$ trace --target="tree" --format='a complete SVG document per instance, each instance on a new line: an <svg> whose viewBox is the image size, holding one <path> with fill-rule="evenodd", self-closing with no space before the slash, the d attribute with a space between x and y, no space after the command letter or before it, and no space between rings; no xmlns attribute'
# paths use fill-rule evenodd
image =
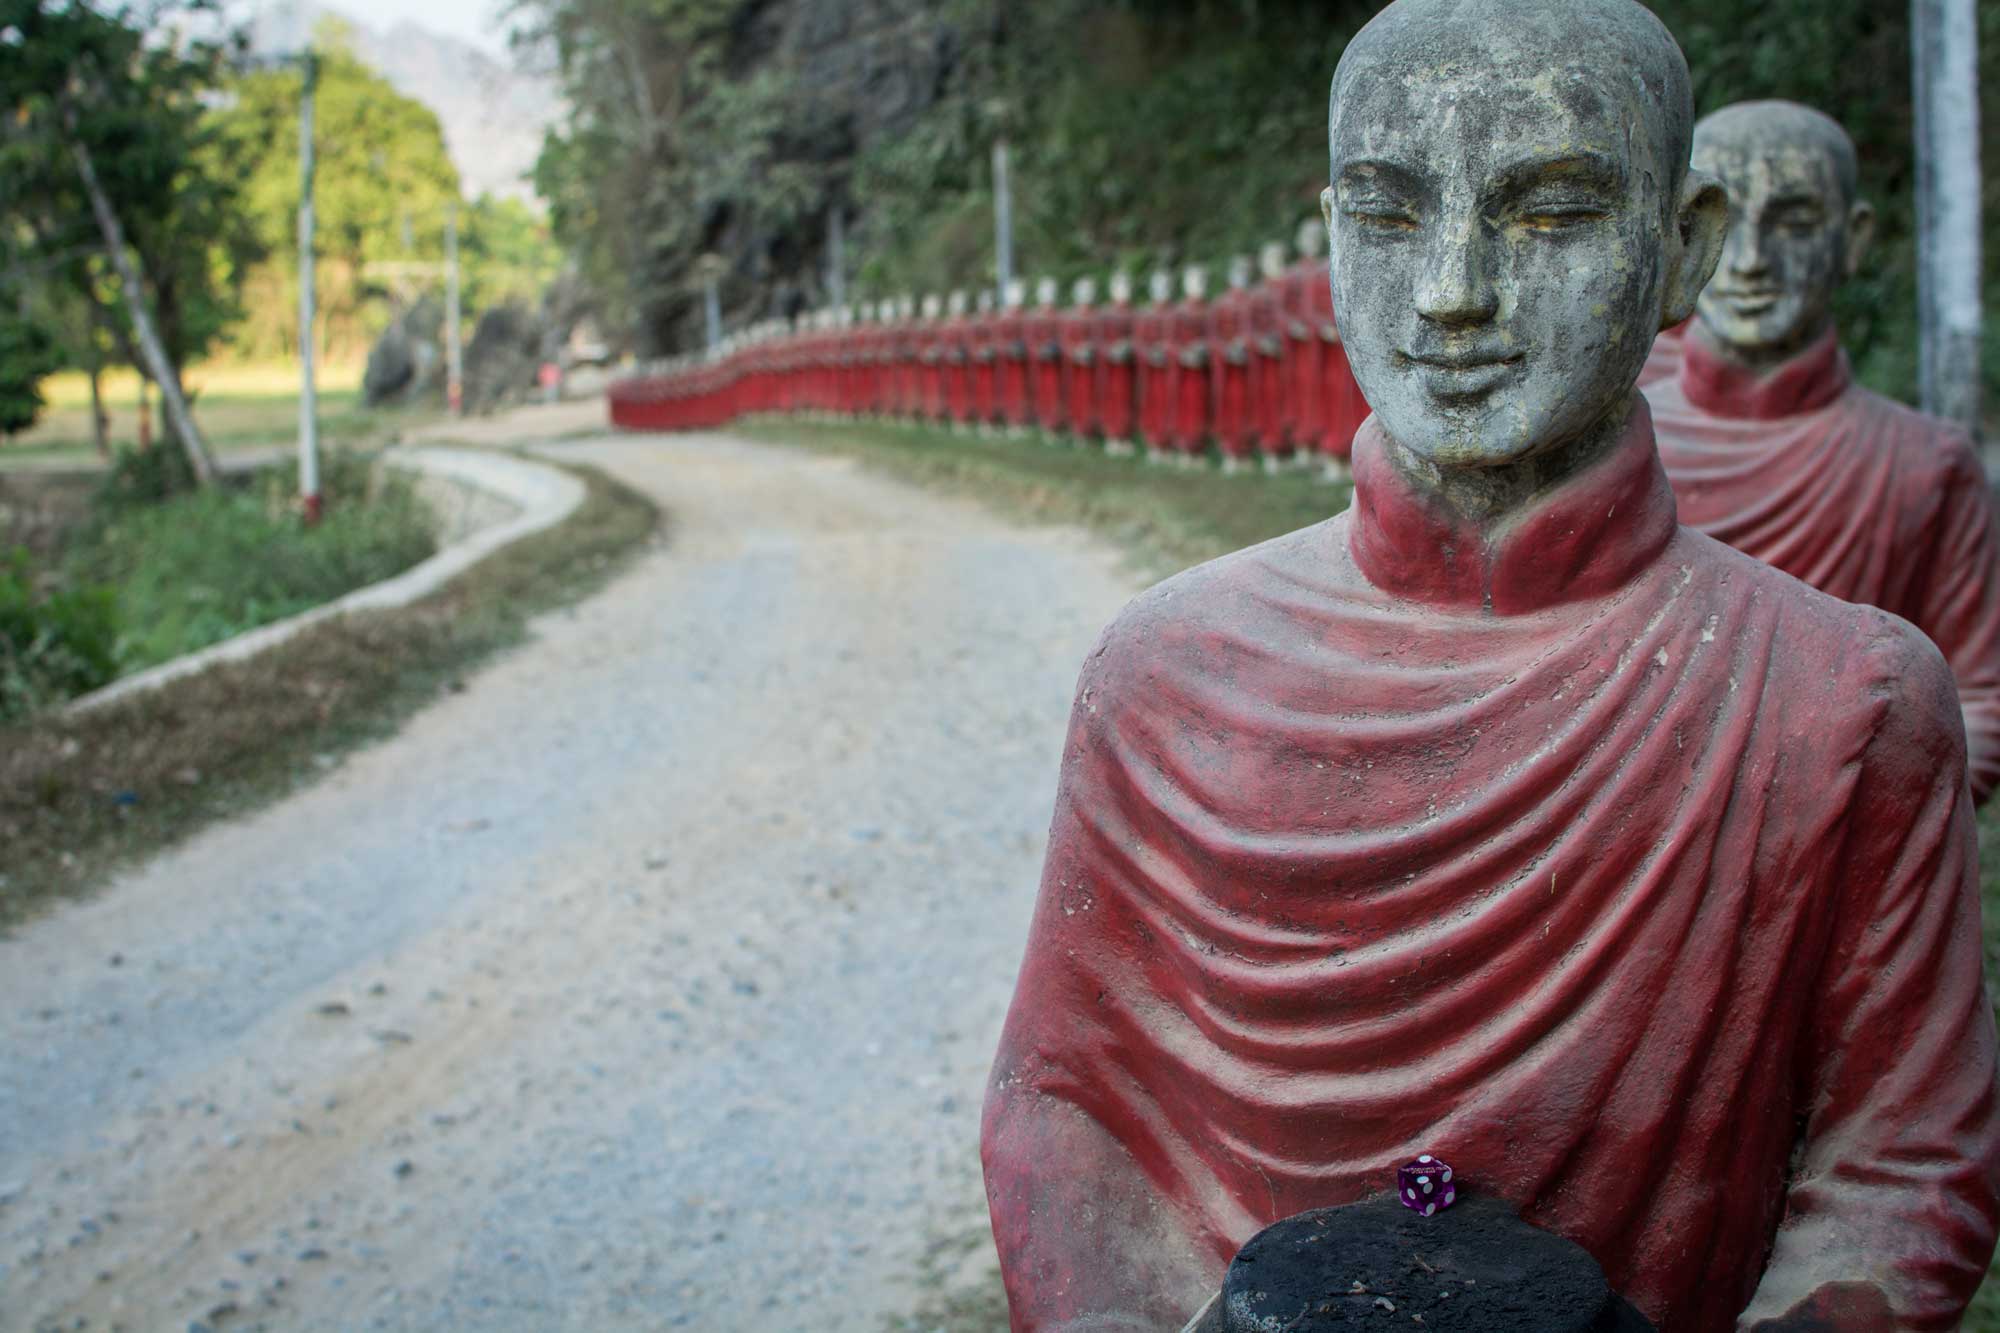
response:
<svg viewBox="0 0 2000 1333"><path fill-rule="evenodd" d="M0 201L0 217L56 263L87 301L103 301L107 294L103 270L69 261L92 238L114 277L108 289L119 310L103 323L131 360L155 381L198 478L213 471L181 388L181 367L210 348L241 311L236 302L243 263L255 244L239 224L235 200L236 165L219 156L204 128L204 100L216 86L227 50L219 43L187 40L176 23L201 9L201 2L140 12L29 0L0 0L0 112L6 113L0 170L16 188Z"/></svg>
<svg viewBox="0 0 2000 1333"><path fill-rule="evenodd" d="M368 335L364 313L370 301L395 285L404 265L436 263L442 255L445 220L461 189L435 113L402 95L353 55L345 26L331 19L317 29L313 45L320 61L315 110L315 201L321 341L356 348ZM243 163L241 208L262 252L272 257L248 276L260 300L237 345L252 354L291 351L297 335L290 312L296 309L295 231L300 192L299 134L300 71L288 67L244 75L229 84L227 103L212 113L209 126L231 159Z"/></svg>
<svg viewBox="0 0 2000 1333"><path fill-rule="evenodd" d="M12 437L34 425L44 406L39 382L60 367L60 350L55 338L43 325L16 306L0 300L0 436Z"/></svg>

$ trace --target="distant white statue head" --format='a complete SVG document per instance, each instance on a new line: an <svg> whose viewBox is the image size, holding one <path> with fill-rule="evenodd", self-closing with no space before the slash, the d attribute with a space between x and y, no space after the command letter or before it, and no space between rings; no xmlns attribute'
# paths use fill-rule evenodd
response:
<svg viewBox="0 0 2000 1333"><path fill-rule="evenodd" d="M1038 280L1036 287L1036 300L1038 305L1045 307L1052 307L1058 302L1059 288L1057 280L1051 277L1045 277Z"/></svg>
<svg viewBox="0 0 2000 1333"><path fill-rule="evenodd" d="M1149 276L1148 285L1149 295L1153 304L1162 305L1171 301L1173 293L1173 274L1165 268L1155 268Z"/></svg>
<svg viewBox="0 0 2000 1333"><path fill-rule="evenodd" d="M1325 235L1325 222L1318 216L1309 216L1300 223L1295 236L1295 247L1301 258L1318 258L1324 253Z"/></svg>
<svg viewBox="0 0 2000 1333"><path fill-rule="evenodd" d="M983 289L978 293L976 307L979 313L983 315L991 313L995 306L995 293L990 289Z"/></svg>
<svg viewBox="0 0 2000 1333"><path fill-rule="evenodd" d="M949 293L947 300L947 310L949 315L954 318L963 317L968 307L968 301L967 294L962 290L955 290Z"/></svg>
<svg viewBox="0 0 2000 1333"><path fill-rule="evenodd" d="M1113 302L1121 305L1130 304L1133 294L1133 285L1131 275L1126 271L1121 269L1113 273L1109 281L1110 296Z"/></svg>
<svg viewBox="0 0 2000 1333"><path fill-rule="evenodd" d="M1229 287L1239 290L1247 288L1250 283L1253 271L1251 259L1245 255L1237 255L1230 258L1227 271Z"/></svg>
<svg viewBox="0 0 2000 1333"><path fill-rule="evenodd" d="M1088 307L1095 304L1097 297L1097 284L1095 278L1085 277L1076 280L1072 287L1072 304L1079 307Z"/></svg>
<svg viewBox="0 0 2000 1333"><path fill-rule="evenodd" d="M935 293L925 294L922 300L921 307L922 317L928 321L933 321L939 318L942 310L941 298Z"/></svg>
<svg viewBox="0 0 2000 1333"><path fill-rule="evenodd" d="M1208 274L1205 266L1197 264L1187 266L1182 275L1182 290L1186 298L1197 300L1205 298L1208 284Z"/></svg>
<svg viewBox="0 0 2000 1333"><path fill-rule="evenodd" d="M1024 304L1026 297L1026 284L1024 279L1012 278L1006 283L1003 293L1003 302L1006 309L1017 310Z"/></svg>
<svg viewBox="0 0 2000 1333"><path fill-rule="evenodd" d="M1270 242L1261 247L1259 254L1259 271L1265 279L1277 279L1282 275L1286 267L1287 256L1285 246L1280 242Z"/></svg>

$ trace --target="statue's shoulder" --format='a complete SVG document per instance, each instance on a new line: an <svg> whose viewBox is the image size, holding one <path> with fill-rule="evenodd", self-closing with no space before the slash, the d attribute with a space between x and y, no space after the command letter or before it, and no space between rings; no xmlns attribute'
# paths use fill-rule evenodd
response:
<svg viewBox="0 0 2000 1333"><path fill-rule="evenodd" d="M1866 437L1875 445L1896 450L1900 461L1953 480L1973 479L1984 486L1984 470L1970 434L1960 425L1924 412L1855 383L1844 396L1849 414L1866 424Z"/></svg>
<svg viewBox="0 0 2000 1333"><path fill-rule="evenodd" d="M1733 629L1769 655L1773 670L1766 677L1804 701L1800 715L1822 719L1827 734L1854 734L1835 721L1842 718L1875 735L1879 749L1912 746L1919 752L1939 755L1955 750L1962 768L1964 750L1963 729L1955 681L1938 647L1910 621L1877 607L1844 601L1693 529L1681 528L1671 557L1711 586L1730 589L1720 604L1741 610ZM1726 613L1717 629L1730 628Z"/></svg>
<svg viewBox="0 0 2000 1333"><path fill-rule="evenodd" d="M1346 513L1199 564L1174 575L1138 594L1125 606L1102 635L1093 659L1119 674L1202 657L1218 643L1254 638L1279 619L1323 612L1334 616L1346 598L1352 564L1346 540Z"/></svg>

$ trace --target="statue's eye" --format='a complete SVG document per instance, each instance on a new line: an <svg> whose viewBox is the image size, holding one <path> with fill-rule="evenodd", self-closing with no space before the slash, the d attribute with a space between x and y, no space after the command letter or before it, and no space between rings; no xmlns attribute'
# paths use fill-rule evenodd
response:
<svg viewBox="0 0 2000 1333"><path fill-rule="evenodd" d="M1387 201L1375 200L1358 200L1345 203L1342 211L1357 225L1367 229L1386 231L1415 231L1420 223L1411 210Z"/></svg>
<svg viewBox="0 0 2000 1333"><path fill-rule="evenodd" d="M1535 201L1521 209L1517 216L1522 225L1531 231L1546 234L1563 232L1604 220L1609 215L1601 205L1581 201Z"/></svg>

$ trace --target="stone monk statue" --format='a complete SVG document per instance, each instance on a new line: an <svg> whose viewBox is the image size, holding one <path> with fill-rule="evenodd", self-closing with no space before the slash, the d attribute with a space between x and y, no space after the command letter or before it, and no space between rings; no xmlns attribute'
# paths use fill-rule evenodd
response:
<svg viewBox="0 0 2000 1333"><path fill-rule="evenodd" d="M1722 187L1690 167L1690 76L1670 34L1633 0L1396 0L1345 48L1332 84L1328 208L1336 317L1373 416L1354 446L1355 502L1347 514L1180 574L1137 598L1108 629L1081 674L1037 910L986 1102L981 1151L1014 1330L1176 1330L1213 1295L1236 1248L1274 1219L1391 1190L1398 1164L1435 1152L1461 1182L1589 1250L1614 1286L1663 1330L1953 1328L1994 1246L2000 1154L1993 1023L1983 986L1972 814L1953 679L1935 647L1900 618L1837 600L1679 524L1636 379L1656 332L1689 317L1728 227Z"/></svg>
<svg viewBox="0 0 2000 1333"><path fill-rule="evenodd" d="M1731 201L1732 224L1717 275L1701 295L1676 376L1648 387L1662 456L1684 522L1842 599L1878 606L1911 620L1940 647L1956 678L1968 743L1974 800L1984 802L2000 782L2000 548L1985 474L1967 435L1957 427L1855 386L1830 311L1835 290L1857 269L1872 232L1873 210L1858 196L1856 150L1841 126L1816 110L1781 101L1732 105L1705 118L1694 129L1693 164L1723 180Z"/></svg>

